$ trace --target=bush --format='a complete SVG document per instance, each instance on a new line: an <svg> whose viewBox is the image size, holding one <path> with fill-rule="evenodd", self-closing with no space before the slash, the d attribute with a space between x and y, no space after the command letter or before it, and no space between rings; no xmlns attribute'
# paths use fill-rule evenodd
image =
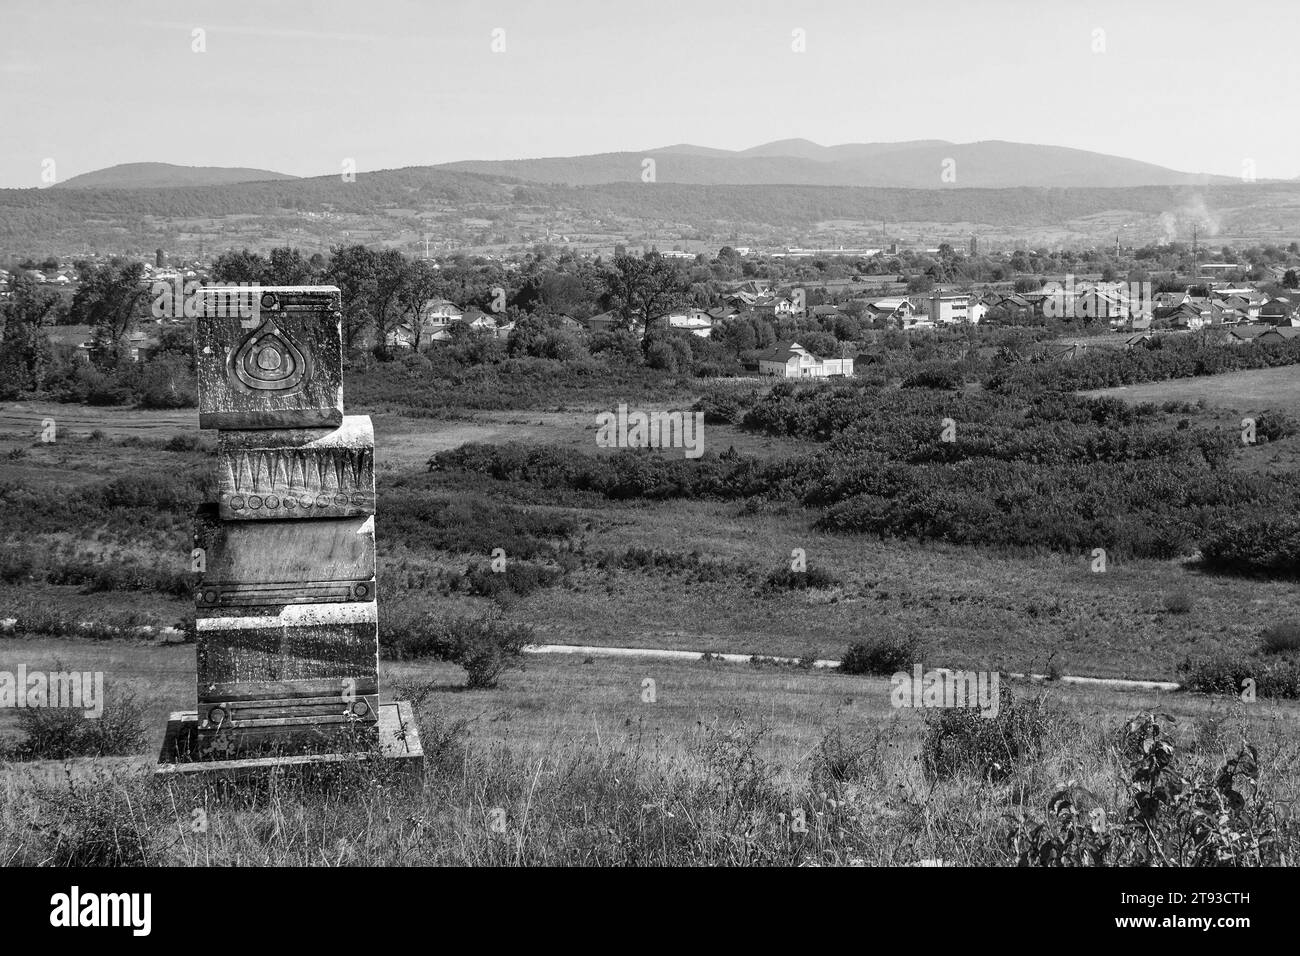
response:
<svg viewBox="0 0 1300 956"><path fill-rule="evenodd" d="M1259 414L1256 418L1256 439L1268 442L1276 441L1296 435L1300 430L1300 423L1293 417L1280 410L1270 409Z"/></svg>
<svg viewBox="0 0 1300 956"><path fill-rule="evenodd" d="M1292 517L1273 520L1261 520L1229 523L1213 534L1203 549L1203 562L1212 570L1241 574L1286 577L1300 576L1300 519Z"/></svg>
<svg viewBox="0 0 1300 956"><path fill-rule="evenodd" d="M839 669L841 673L859 675L890 675L902 671L910 671L918 655L921 640L913 635L903 636L884 636L850 644L841 661Z"/></svg>
<svg viewBox="0 0 1300 956"><path fill-rule="evenodd" d="M1005 684L999 684L998 712L993 716L983 716L978 708L954 707L928 712L926 716L926 732L922 747L923 770L929 780L947 779L962 773L974 773L987 780L997 782L1009 776L1015 769L1039 754L1043 739L1050 729L1053 718L1043 698L1027 699L1017 698Z"/></svg>
<svg viewBox="0 0 1300 956"><path fill-rule="evenodd" d="M1286 577L1300 576L1300 518L1287 517L1283 518L1229 523L1212 535L1203 549L1203 562L1212 570L1241 574Z"/></svg>
<svg viewBox="0 0 1300 956"><path fill-rule="evenodd" d="M1190 593L1185 589L1180 589L1164 596L1162 604L1167 612L1173 614L1187 614L1193 609L1194 601Z"/></svg>
<svg viewBox="0 0 1300 956"><path fill-rule="evenodd" d="M1268 627L1261 636L1262 649L1265 653L1276 654L1288 653L1300 650L1300 623L1294 622L1289 622Z"/></svg>
<svg viewBox="0 0 1300 956"><path fill-rule="evenodd" d="M467 569L462 578L469 592L476 595L493 598L508 596L525 596L539 589L554 585L561 577L562 572L523 561L508 561L503 571L495 572L490 565L478 564Z"/></svg>
<svg viewBox="0 0 1300 956"><path fill-rule="evenodd" d="M500 675L508 667L517 666L524 646L531 642L533 633L531 628L524 625L509 625L490 617L475 619L462 619L452 622L450 630L456 653L455 661L465 668L467 675L467 686L471 688L492 688L496 686Z"/></svg>
<svg viewBox="0 0 1300 956"><path fill-rule="evenodd" d="M1177 668L1183 677L1183 689L1210 694L1238 697L1248 689L1252 689L1257 696L1276 699L1300 699L1300 659L1289 657L1267 659L1257 655L1243 655L1220 651L1213 654L1187 657Z"/></svg>
<svg viewBox="0 0 1300 956"><path fill-rule="evenodd" d="M837 577L822 568L809 566L803 571L796 571L786 566L770 574L766 580L765 586L768 591L785 590L807 590L837 587L842 582Z"/></svg>
<svg viewBox="0 0 1300 956"><path fill-rule="evenodd" d="M1048 818L1040 823L1021 818L1006 836L1013 855L1020 866L1275 866L1288 864L1288 845L1295 835L1276 803L1262 789L1256 748L1247 743L1215 770L1183 771L1170 729L1174 719L1162 715L1140 714L1127 722L1119 741L1118 754L1127 766L1127 806L1109 820L1097 796L1076 786L1067 786L1047 801Z"/></svg>
<svg viewBox="0 0 1300 956"><path fill-rule="evenodd" d="M62 760L78 757L128 756L142 753L147 739L143 725L144 709L130 693L112 695L104 701L102 714L97 718L87 718L80 710L54 707L26 708L18 711L18 724L25 737L2 755L7 759L27 761L34 760Z"/></svg>
<svg viewBox="0 0 1300 956"><path fill-rule="evenodd" d="M393 609L386 614L381 631L380 644L391 656L400 660L431 658L457 664L465 668L470 688L494 688L501 673L507 668L520 665L523 647L532 641L533 629L527 625L506 623L493 613L479 618L460 618L446 622L433 619L431 615Z"/></svg>
<svg viewBox="0 0 1300 956"><path fill-rule="evenodd" d="M161 816L157 793L133 787L126 789L121 781L94 781L64 788L42 787L43 819L52 821L40 826L40 863L57 867L140 867L158 863L157 817ZM133 800L130 789L137 791Z"/></svg>
<svg viewBox="0 0 1300 956"><path fill-rule="evenodd" d="M949 363L929 361L903 379L901 388L923 388L943 390L960 390L966 382L960 371Z"/></svg>
<svg viewBox="0 0 1300 956"><path fill-rule="evenodd" d="M829 781L840 783L855 782L867 779L876 769L876 751L873 738L860 731L849 732L837 727L825 733L811 759L810 781L814 783Z"/></svg>

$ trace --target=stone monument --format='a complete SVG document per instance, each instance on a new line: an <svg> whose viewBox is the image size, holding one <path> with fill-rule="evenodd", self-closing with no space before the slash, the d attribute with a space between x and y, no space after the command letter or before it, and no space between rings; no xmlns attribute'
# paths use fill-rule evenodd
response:
<svg viewBox="0 0 1300 956"><path fill-rule="evenodd" d="M217 430L216 481L218 500L200 507L195 529L197 710L172 714L158 767L160 773L202 771L264 763L307 762L388 757L419 761L423 755L409 703L380 701L377 667L378 644L374 523L375 501L374 436L369 417L343 415L340 291L333 286L213 288L200 289L195 332L200 428Z"/></svg>

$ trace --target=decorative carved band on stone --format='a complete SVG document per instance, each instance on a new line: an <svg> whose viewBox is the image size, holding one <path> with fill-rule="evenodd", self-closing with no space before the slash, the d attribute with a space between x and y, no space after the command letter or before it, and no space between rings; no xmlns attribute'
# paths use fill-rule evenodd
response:
<svg viewBox="0 0 1300 956"><path fill-rule="evenodd" d="M224 520L256 520L373 515L375 502L373 429L368 416L345 416L339 429L288 429L245 431L223 431L219 433L217 471L220 517Z"/></svg>

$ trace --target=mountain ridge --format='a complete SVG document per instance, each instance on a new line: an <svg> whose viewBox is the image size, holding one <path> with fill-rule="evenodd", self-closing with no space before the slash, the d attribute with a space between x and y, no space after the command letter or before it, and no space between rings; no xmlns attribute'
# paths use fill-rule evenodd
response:
<svg viewBox="0 0 1300 956"><path fill-rule="evenodd" d="M269 170L239 167L189 166L156 162L140 162L120 164L84 173L57 184L54 188L179 188L235 184L239 183L299 179L292 175Z"/></svg>
<svg viewBox="0 0 1300 956"><path fill-rule="evenodd" d="M1229 184L1233 177L1177 171L1142 161L1068 147L986 140L963 144L942 140L840 144L826 147L805 139L786 139L739 150L724 150L685 143L645 150L503 160L461 160L434 167L510 177L538 183L584 186L618 182L648 181L708 185L813 185L929 189L1046 187L1069 188L1119 188L1146 186ZM654 159L653 178L647 179L647 159Z"/></svg>

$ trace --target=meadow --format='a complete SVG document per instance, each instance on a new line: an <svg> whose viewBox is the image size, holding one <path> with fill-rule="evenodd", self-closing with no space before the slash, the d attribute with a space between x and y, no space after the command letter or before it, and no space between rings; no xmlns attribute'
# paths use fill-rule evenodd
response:
<svg viewBox="0 0 1300 956"><path fill-rule="evenodd" d="M29 864L264 865L446 864L717 865L724 864L909 865L938 860L955 865L1044 865L1060 861L1237 865L1293 863L1300 844L1293 817L1297 788L1296 708L1262 703L1250 706L1188 694L1116 693L1059 685L1017 685L1015 710L979 742L916 710L892 708L887 680L773 666L533 658L490 691L464 690L454 667L426 662L383 665L380 678L393 693L415 701L428 763L423 780L369 765L309 776L288 769L233 787L213 779L153 780L149 756L11 764L1 779L0 862ZM148 695L148 722L159 727L158 698L190 689L191 648L44 643L33 666L76 656L83 666L109 669L120 692ZM1131 805L1145 787L1137 754L1147 737L1171 754L1161 772L1185 782L1184 796L1136 821ZM1244 738L1255 748L1249 766L1234 764L1226 786L1219 771L1240 755ZM1168 713L1159 726L1127 718L1145 711ZM1204 820L1216 811L1210 838Z"/></svg>
<svg viewBox="0 0 1300 956"><path fill-rule="evenodd" d="M0 861L31 863L860 863L897 865L937 858L974 865L1057 861L1067 843L1110 862L1153 863L1187 845L1221 863L1294 862L1296 835L1289 815L1300 781L1290 631L1300 619L1300 594L1287 574L1217 572L1189 548L1112 547L1101 573L1091 546L1070 548L830 527L825 518L854 486L823 464L895 453L887 468L942 471L906 422L952 406L992 460L1033 452L1069 473L1073 427L1089 440L1111 428L1094 473L1105 482L1112 455L1144 459L1165 448L1198 478L1254 474L1263 509L1284 502L1299 438L1283 429L1256 448L1231 444L1239 407L1289 408L1257 381L1295 366L1161 382L1204 389L1127 415L1106 404L1091 425L1053 399L1028 429L1014 424L996 387L801 392L658 378L623 400L603 384L502 408L494 401L398 400L402 385L390 378L357 388L347 410L375 416L382 677L386 695L415 701L430 761L424 781L394 779L385 768L356 767L331 780L283 773L239 793L212 782L149 779L167 713L193 707L194 645L107 631L77 634L76 621L189 627L189 510L205 494L212 436L196 434L191 413L12 403L0 408L0 617L17 621L0 639L0 667L99 669L142 727L143 739L105 742L99 757L4 764ZM523 656L489 688L467 687L462 667L422 655L431 624L479 620L526 632L534 642L840 659L852 643L910 642L922 667L1188 681L1211 692L1158 693L1004 681L1015 702L995 731L890 706L888 678L788 666ZM679 479L680 450L655 465L593 443L594 417L620 400L648 408L708 409L707 493ZM1159 820L1136 821L1135 793L1164 773L1185 781ZM1201 826L1215 801L1230 809L1232 839L1222 845ZM1239 667L1274 669L1258 699L1239 699ZM0 748L21 745L24 727L15 711L0 711ZM1144 769L1132 748L1141 738L1170 762ZM1203 512L1203 524L1179 524L1192 543L1219 526ZM44 418L60 422L56 443L38 440ZM825 416L863 419L866 427L825 426ZM742 474L763 490L723 491ZM488 569L496 547L506 551L505 573ZM1252 760L1238 760L1243 738L1256 747ZM1169 713L1173 726L1138 716ZM199 809L208 829L190 829Z"/></svg>

